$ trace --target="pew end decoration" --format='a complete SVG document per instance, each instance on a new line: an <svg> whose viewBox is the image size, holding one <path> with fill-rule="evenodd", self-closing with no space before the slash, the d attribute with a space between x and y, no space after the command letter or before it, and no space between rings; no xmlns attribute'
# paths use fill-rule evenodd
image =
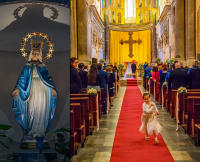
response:
<svg viewBox="0 0 200 162"><path fill-rule="evenodd" d="M188 90L184 87L180 87L180 89L179 87L177 91L178 93L179 94L188 92L186 91Z"/></svg>
<svg viewBox="0 0 200 162"><path fill-rule="evenodd" d="M89 95L97 95L97 90L93 88L92 88L88 90L87 93Z"/></svg>
<svg viewBox="0 0 200 162"><path fill-rule="evenodd" d="M119 72L120 72L120 76L123 77L123 75L124 65L120 63L118 66Z"/></svg>
<svg viewBox="0 0 200 162"><path fill-rule="evenodd" d="M167 86L168 82L166 80L163 84L163 86Z"/></svg>

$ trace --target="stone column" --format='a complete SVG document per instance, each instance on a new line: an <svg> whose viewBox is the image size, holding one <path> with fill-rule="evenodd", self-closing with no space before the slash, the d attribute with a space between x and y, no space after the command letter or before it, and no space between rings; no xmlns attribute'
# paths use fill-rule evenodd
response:
<svg viewBox="0 0 200 162"><path fill-rule="evenodd" d="M195 49L195 14L194 16L195 12L195 0L186 0L186 5L184 6L188 6L186 8L187 17L186 21L187 20L185 24L186 24L186 53L187 65L191 66L193 62L195 59L196 54Z"/></svg>
<svg viewBox="0 0 200 162"><path fill-rule="evenodd" d="M175 9L175 57L179 56L181 61L185 61L186 58L185 53L185 25L184 16L185 18L184 13L184 0L176 0Z"/></svg>
<svg viewBox="0 0 200 162"><path fill-rule="evenodd" d="M90 58L88 58L88 25L89 11L88 2L85 0L77 0L77 32L77 36L78 56L79 62L87 63Z"/></svg>
<svg viewBox="0 0 200 162"><path fill-rule="evenodd" d="M108 64L110 60L110 30L108 26L106 26L105 33L105 59Z"/></svg>
<svg viewBox="0 0 200 162"><path fill-rule="evenodd" d="M76 19L77 21L76 12L77 12L76 7L76 0L70 0L70 57L78 57L77 54L77 23Z"/></svg>
<svg viewBox="0 0 200 162"><path fill-rule="evenodd" d="M157 44L155 43L159 40L156 41L157 37L156 39L156 28L154 25L151 29L151 42L152 46L151 55L152 56L151 61L154 62L156 61L157 55Z"/></svg>
<svg viewBox="0 0 200 162"><path fill-rule="evenodd" d="M170 13L170 17L169 21L170 19L169 30L169 38L170 48L171 56L170 54L170 59L175 57L175 30L176 32L175 25L175 6L171 6Z"/></svg>
<svg viewBox="0 0 200 162"><path fill-rule="evenodd" d="M106 13L105 18L104 22L105 20L105 59L108 64L110 61L110 32L109 25L108 12L109 4L109 0L106 0L105 5L106 3L106 10L105 15Z"/></svg>

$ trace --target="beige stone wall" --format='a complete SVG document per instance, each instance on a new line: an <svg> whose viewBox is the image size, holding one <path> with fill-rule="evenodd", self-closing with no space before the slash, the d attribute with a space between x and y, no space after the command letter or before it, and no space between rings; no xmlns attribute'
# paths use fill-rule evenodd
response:
<svg viewBox="0 0 200 162"><path fill-rule="evenodd" d="M105 28L102 20L94 5L93 4L93 0L77 0L77 13L76 11L77 17L77 56L80 62L87 64L90 62L92 58L97 58L97 59L101 58L105 58Z"/></svg>

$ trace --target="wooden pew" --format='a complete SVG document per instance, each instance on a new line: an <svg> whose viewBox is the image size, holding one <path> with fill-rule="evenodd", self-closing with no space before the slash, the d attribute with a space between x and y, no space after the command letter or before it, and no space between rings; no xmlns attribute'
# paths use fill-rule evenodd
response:
<svg viewBox="0 0 200 162"><path fill-rule="evenodd" d="M195 133L195 123L197 128L198 125L196 124L200 124L200 96L188 96L188 105L187 103L188 109L188 119L189 117L188 121L189 119L188 126L188 131L189 135L193 137L194 138L198 136L197 133L196 131Z"/></svg>
<svg viewBox="0 0 200 162"><path fill-rule="evenodd" d="M99 116L100 118L103 113L103 102L104 102L103 98L103 94L104 92L102 87L101 90L96 91L98 92L98 100L99 112ZM82 93L87 93L87 91L83 89L81 92Z"/></svg>
<svg viewBox="0 0 200 162"><path fill-rule="evenodd" d="M143 83L142 84L144 88L146 85L145 83L146 79L147 78L143 77Z"/></svg>
<svg viewBox="0 0 200 162"><path fill-rule="evenodd" d="M86 134L89 133L85 131L87 131L86 126L90 124L86 122L90 120L88 120L89 118L89 98L87 97L78 97L80 98L76 97L78 98L70 98L70 103L80 103L81 108L79 114L80 112L80 123L81 125L78 131L78 139L79 143L81 143L83 145L86 138Z"/></svg>
<svg viewBox="0 0 200 162"><path fill-rule="evenodd" d="M179 118L180 124L184 124L183 125L187 124L188 115L187 112L187 98L190 96L200 96L200 92L194 92L190 90L189 89L187 93L183 93L179 94Z"/></svg>
<svg viewBox="0 0 200 162"><path fill-rule="evenodd" d="M102 112L101 116L103 114L104 110L104 101L105 103L104 98L105 94L106 95L103 88L101 88L101 114Z"/></svg>
<svg viewBox="0 0 200 162"><path fill-rule="evenodd" d="M195 128L196 136L196 144L199 145L200 145L200 124L195 124Z"/></svg>
<svg viewBox="0 0 200 162"><path fill-rule="evenodd" d="M149 77L146 77L146 91L149 91Z"/></svg>
<svg viewBox="0 0 200 162"><path fill-rule="evenodd" d="M101 90L96 91L98 92L98 100L99 114L99 119L103 113L103 108L102 101L102 97Z"/></svg>
<svg viewBox="0 0 200 162"><path fill-rule="evenodd" d="M77 150L80 145L78 141L78 130L80 127L81 126L80 121L80 111L79 113L81 106L80 108L80 103L71 103L70 106L70 155L71 157L76 154Z"/></svg>
<svg viewBox="0 0 200 162"><path fill-rule="evenodd" d="M176 102L177 94L177 90L173 89L171 91L171 96L170 105L170 109L169 109L172 117L174 118L175 116L175 112Z"/></svg>
<svg viewBox="0 0 200 162"><path fill-rule="evenodd" d="M163 86L163 90L164 102L163 104L166 109L167 107L167 86ZM162 92L161 91L161 93L162 93Z"/></svg>
<svg viewBox="0 0 200 162"><path fill-rule="evenodd" d="M154 82L152 78L148 79L150 80L150 94L154 95L154 84L155 86Z"/></svg>
<svg viewBox="0 0 200 162"><path fill-rule="evenodd" d="M88 110L89 115L88 113L89 118L87 118L86 132L86 136L87 136L92 133L93 130L96 125L97 127L97 107L98 109L97 95L88 95L87 93L84 93L80 94L71 94L70 97L72 98L87 97L89 98L89 112Z"/></svg>
<svg viewBox="0 0 200 162"><path fill-rule="evenodd" d="M161 96L162 98L162 93L160 89L160 82L158 80L156 83L156 100L161 104L162 100Z"/></svg>
<svg viewBox="0 0 200 162"><path fill-rule="evenodd" d="M171 90L168 89L167 96L166 101L167 99L166 103L167 101L167 110L170 112L171 98Z"/></svg>
<svg viewBox="0 0 200 162"><path fill-rule="evenodd" d="M175 118L175 113L177 98L177 90L173 89L172 90L168 92L168 107L172 117ZM189 90L189 89L186 91L191 92L196 91L198 90Z"/></svg>

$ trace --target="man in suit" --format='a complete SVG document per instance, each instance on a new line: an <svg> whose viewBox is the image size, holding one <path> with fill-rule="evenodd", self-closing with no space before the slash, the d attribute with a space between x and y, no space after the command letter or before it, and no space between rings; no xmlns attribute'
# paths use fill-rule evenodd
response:
<svg viewBox="0 0 200 162"><path fill-rule="evenodd" d="M70 93L75 94L80 93L82 89L82 83L81 78L78 71L78 59L74 57L73 56L70 60Z"/></svg>
<svg viewBox="0 0 200 162"><path fill-rule="evenodd" d="M176 62L175 65L175 70L173 70L170 74L168 84L168 89L176 89L176 90L181 87L187 87L187 71L185 69L181 68L181 64L180 62Z"/></svg>
<svg viewBox="0 0 200 162"><path fill-rule="evenodd" d="M188 88L191 89L200 89L200 67L198 66L198 62L195 62L193 66L194 67L189 69L187 75L188 73Z"/></svg>
<svg viewBox="0 0 200 162"><path fill-rule="evenodd" d="M83 63L79 63L78 66L79 69L78 69L82 82L82 88L87 88L88 76L88 72L84 70L85 65Z"/></svg>
<svg viewBox="0 0 200 162"><path fill-rule="evenodd" d="M137 72L136 71L136 65L134 61L131 66L132 72L133 73Z"/></svg>
<svg viewBox="0 0 200 162"><path fill-rule="evenodd" d="M104 95L105 93L104 98L104 106L103 104L104 110L104 114L108 113L107 112L107 100L108 86L108 73L102 70L102 66L100 62L98 65L97 63L97 67L100 78L100 87L104 89Z"/></svg>

